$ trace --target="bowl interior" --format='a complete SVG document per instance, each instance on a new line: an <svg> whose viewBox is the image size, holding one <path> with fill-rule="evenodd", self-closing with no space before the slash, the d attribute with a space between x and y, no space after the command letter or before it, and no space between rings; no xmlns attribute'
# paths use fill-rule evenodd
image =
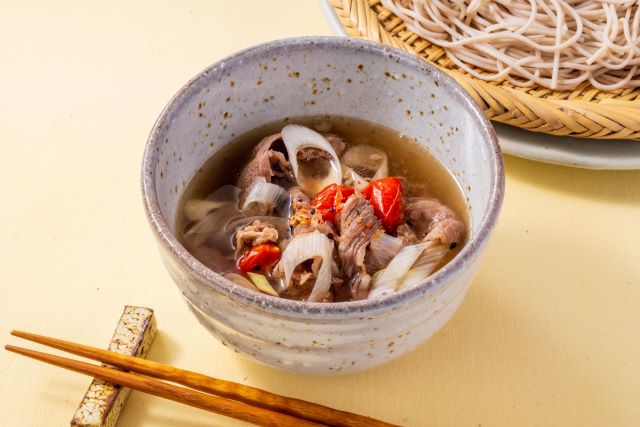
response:
<svg viewBox="0 0 640 427"><path fill-rule="evenodd" d="M234 137L261 125L288 117L325 114L352 116L386 125L414 138L429 149L455 176L471 208L472 240L489 209L492 189L496 179L495 158L492 145L486 142L491 136L468 99L451 79L422 61L398 53L386 47L341 39L328 38L300 43L283 41L250 49L217 64L194 79L182 90L167 108L164 119L153 135L156 143L155 188L160 211L169 228L173 230L178 200L183 190L199 167L222 146Z"/></svg>

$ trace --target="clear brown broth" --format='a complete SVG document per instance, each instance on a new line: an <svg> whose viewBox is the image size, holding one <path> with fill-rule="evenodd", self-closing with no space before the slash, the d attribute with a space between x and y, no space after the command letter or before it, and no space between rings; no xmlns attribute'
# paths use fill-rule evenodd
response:
<svg viewBox="0 0 640 427"><path fill-rule="evenodd" d="M176 215L175 232L179 241L184 242L184 234L191 225L184 215L184 206L188 200L205 198L218 188L227 184L234 184L239 173L247 163L253 147L265 137L278 132L286 125L294 123L314 128L320 123L331 126L330 132L340 135L349 145L368 144L384 150L388 156L390 176L402 176L411 182L427 183L429 197L436 197L456 212L465 225L465 232L461 244L448 253L441 266L449 262L463 248L470 230L469 209L460 187L450 171L433 155L414 140L389 127L359 119L341 116L317 116L313 117L289 118L259 127L235 138L219 150L202 165L191 179L180 198ZM233 270L234 266L231 260L228 271Z"/></svg>

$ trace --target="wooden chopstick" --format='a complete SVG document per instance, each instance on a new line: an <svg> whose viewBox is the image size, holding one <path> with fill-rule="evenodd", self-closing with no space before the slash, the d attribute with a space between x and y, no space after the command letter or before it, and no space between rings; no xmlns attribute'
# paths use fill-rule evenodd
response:
<svg viewBox="0 0 640 427"><path fill-rule="evenodd" d="M259 425L272 427L283 426L305 426L314 427L326 425L295 417L285 414L225 398L169 384L159 380L140 375L133 374L106 367L91 364L10 345L5 345L6 350L70 370L124 386L160 397Z"/></svg>
<svg viewBox="0 0 640 427"><path fill-rule="evenodd" d="M147 360L100 349L94 347L21 331L11 331L12 335L74 354L151 377L167 380L201 391L231 399L256 407L292 416L312 422L333 426L356 427L372 426L377 427L393 426L395 425L360 415L338 410L303 400L281 396L260 389L206 376L202 374Z"/></svg>

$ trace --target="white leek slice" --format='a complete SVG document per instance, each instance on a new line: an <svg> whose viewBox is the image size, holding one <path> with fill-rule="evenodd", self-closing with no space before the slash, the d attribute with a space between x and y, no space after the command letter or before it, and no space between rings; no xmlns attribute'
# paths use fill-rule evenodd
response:
<svg viewBox="0 0 640 427"><path fill-rule="evenodd" d="M251 280L260 291L267 294L278 297L278 294L273 288L266 277L261 274L251 272L247 272L247 274Z"/></svg>
<svg viewBox="0 0 640 427"><path fill-rule="evenodd" d="M235 203L237 205L239 197L239 193L242 192L240 188L233 185L224 185L216 190L207 197L207 200Z"/></svg>
<svg viewBox="0 0 640 427"><path fill-rule="evenodd" d="M253 209L262 214L269 214L276 210L280 214L285 214L289 204L289 194L285 189L278 185L266 182L265 177L259 177L250 187L241 209L244 211Z"/></svg>
<svg viewBox="0 0 640 427"><path fill-rule="evenodd" d="M361 144L352 147L342 156L342 163L353 170L359 176L363 176L373 180L386 177L388 176L388 161L386 153L381 149L368 145Z"/></svg>
<svg viewBox="0 0 640 427"><path fill-rule="evenodd" d="M427 242L403 247L400 251L391 261L386 268L372 285L368 298L373 298L389 294L400 288L407 273L426 248L431 246L432 242Z"/></svg>
<svg viewBox="0 0 640 427"><path fill-rule="evenodd" d="M385 268L390 262L399 252L404 245L404 243L401 239L392 236L381 231L372 238L365 259L368 271L373 271Z"/></svg>
<svg viewBox="0 0 640 427"><path fill-rule="evenodd" d="M184 209L184 214L189 221L197 222L205 218L205 217L226 204L233 204L237 206L240 190L238 187L231 185L224 185L212 193L205 199L193 199L186 201Z"/></svg>
<svg viewBox="0 0 640 427"><path fill-rule="evenodd" d="M344 179L349 179L352 181L352 185L360 192L369 184L368 180L360 176L355 170L348 166L342 164L343 175Z"/></svg>
<svg viewBox="0 0 640 427"><path fill-rule="evenodd" d="M224 275L225 278L235 283L236 284L251 290L255 291L257 290L255 286L247 279L243 276L239 274L235 273L228 273Z"/></svg>
<svg viewBox="0 0 640 427"><path fill-rule="evenodd" d="M301 263L310 259L314 259L313 268L316 279L314 286L307 301L320 301L329 294L331 279L331 275L332 255L334 243L325 235L317 231L315 232L302 234L295 237L290 241L282 254L282 258L276 268L280 273L284 275L284 288L287 289L290 285L292 276L295 268ZM322 264L317 263L320 259Z"/></svg>
<svg viewBox="0 0 640 427"><path fill-rule="evenodd" d="M325 187L332 184L341 184L341 168L339 159L335 151L329 142L320 134L306 127L298 125L287 125L282 129L281 133L288 155L292 170L298 184L307 194L312 195L316 194ZM329 169L326 177L319 179L307 176L300 170L298 162L298 153L306 148L317 148L329 154Z"/></svg>
<svg viewBox="0 0 640 427"><path fill-rule="evenodd" d="M398 289L404 289L412 287L422 282L423 280L431 275L435 269L442 261L445 256L449 251L449 247L445 245L440 244L438 245L433 245L424 251L415 263L410 271L406 275L401 285Z"/></svg>
<svg viewBox="0 0 640 427"><path fill-rule="evenodd" d="M228 203L228 202L210 200L206 199L189 199L185 204L184 209L184 213L186 217L189 221L199 221L215 210Z"/></svg>

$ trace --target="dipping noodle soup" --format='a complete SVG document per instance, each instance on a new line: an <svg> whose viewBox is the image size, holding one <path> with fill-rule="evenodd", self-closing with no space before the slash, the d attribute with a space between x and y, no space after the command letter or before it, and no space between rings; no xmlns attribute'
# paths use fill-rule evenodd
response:
<svg viewBox="0 0 640 427"><path fill-rule="evenodd" d="M200 262L240 286L283 298L327 303L378 297L417 285L452 259L463 248L470 231L469 210L462 192L453 176L437 159L413 140L392 129L363 120L338 116L290 118L263 126L238 137L214 154L197 172L185 189L178 206L175 231L180 241Z"/></svg>

